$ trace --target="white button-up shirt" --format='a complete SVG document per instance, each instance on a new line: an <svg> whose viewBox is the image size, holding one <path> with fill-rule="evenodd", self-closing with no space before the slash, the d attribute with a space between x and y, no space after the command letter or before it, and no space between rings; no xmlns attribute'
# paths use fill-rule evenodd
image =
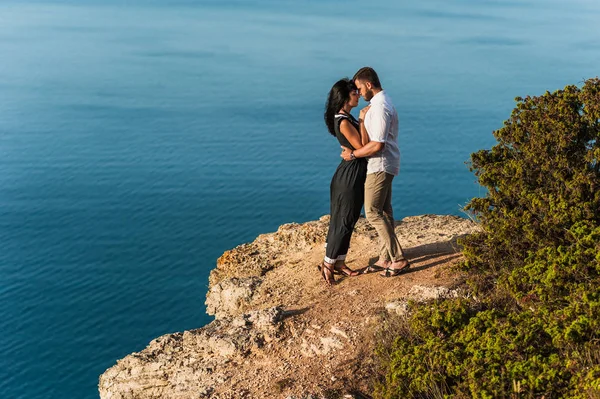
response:
<svg viewBox="0 0 600 399"><path fill-rule="evenodd" d="M371 107L365 117L365 127L369 135L370 141L374 141L384 143L384 149L368 158L367 174L384 171L395 176L398 175L400 167L400 153L398 145L398 116L389 96L382 90L373 97L370 102Z"/></svg>

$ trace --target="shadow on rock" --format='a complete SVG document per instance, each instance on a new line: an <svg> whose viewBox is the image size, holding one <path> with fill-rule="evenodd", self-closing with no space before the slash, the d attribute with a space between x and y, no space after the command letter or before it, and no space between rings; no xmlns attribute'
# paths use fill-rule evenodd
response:
<svg viewBox="0 0 600 399"><path fill-rule="evenodd" d="M282 320L299 315L303 314L309 310L311 309L309 308L304 308L300 309L286 310L282 312L281 320Z"/></svg>

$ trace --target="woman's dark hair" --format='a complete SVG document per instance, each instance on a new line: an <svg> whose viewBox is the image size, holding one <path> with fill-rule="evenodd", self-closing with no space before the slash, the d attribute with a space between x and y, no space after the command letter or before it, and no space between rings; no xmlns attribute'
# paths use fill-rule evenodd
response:
<svg viewBox="0 0 600 399"><path fill-rule="evenodd" d="M334 136L336 136L334 122L335 116L349 99L351 90L357 90L354 82L347 78L343 78L335 83L328 94L327 101L325 107L324 119L329 132Z"/></svg>

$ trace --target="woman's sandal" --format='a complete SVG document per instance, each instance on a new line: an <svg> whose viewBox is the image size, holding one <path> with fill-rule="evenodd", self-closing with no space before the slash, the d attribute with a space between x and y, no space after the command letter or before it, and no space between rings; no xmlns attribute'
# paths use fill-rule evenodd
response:
<svg viewBox="0 0 600 399"><path fill-rule="evenodd" d="M340 267L334 266L333 273L338 275L342 275L346 277L351 277L356 276L361 274L359 271L353 270L348 267L345 264L344 267ZM318 264L320 265L317 265L317 269L321 272L323 267L322 264ZM377 269L380 270L384 270L382 269Z"/></svg>
<svg viewBox="0 0 600 399"><path fill-rule="evenodd" d="M335 270L332 265L326 264L328 263L323 262L322 264L317 267L320 271L322 276L326 283L330 286L334 283L335 283L335 275L334 277ZM328 278L327 270L330 273Z"/></svg>

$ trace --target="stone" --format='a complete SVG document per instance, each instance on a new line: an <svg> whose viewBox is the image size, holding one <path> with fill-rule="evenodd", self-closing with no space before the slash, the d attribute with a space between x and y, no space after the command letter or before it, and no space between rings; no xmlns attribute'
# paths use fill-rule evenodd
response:
<svg viewBox="0 0 600 399"><path fill-rule="evenodd" d="M399 315L403 315L407 314L408 310L408 303L404 300L398 300L385 304L385 308L389 313L393 313Z"/></svg>
<svg viewBox="0 0 600 399"><path fill-rule="evenodd" d="M426 286L416 285L411 288L409 293L409 297L417 302L421 302L426 300L439 299L454 298L459 296L459 291L450 289L446 287L440 286Z"/></svg>
<svg viewBox="0 0 600 399"><path fill-rule="evenodd" d="M208 314L213 315L218 319L230 316L235 313L243 304L249 302L254 294L255 289L259 286L262 280L257 277L249 277L247 278L232 278L224 280L210 288L205 302Z"/></svg>

